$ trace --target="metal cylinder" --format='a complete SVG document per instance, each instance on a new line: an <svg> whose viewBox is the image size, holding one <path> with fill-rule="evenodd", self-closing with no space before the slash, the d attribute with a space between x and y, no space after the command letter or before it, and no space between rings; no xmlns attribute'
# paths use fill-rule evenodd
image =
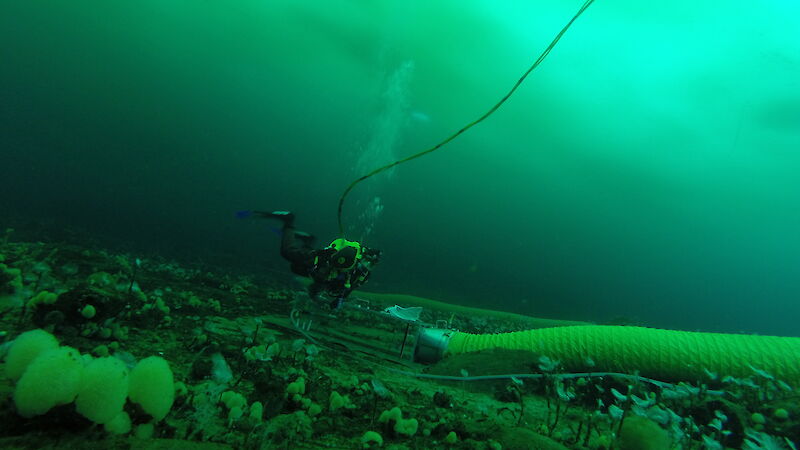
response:
<svg viewBox="0 0 800 450"><path fill-rule="evenodd" d="M414 361L427 364L435 363L442 359L446 350L453 331L451 330L435 328L420 328L417 339L414 355Z"/></svg>

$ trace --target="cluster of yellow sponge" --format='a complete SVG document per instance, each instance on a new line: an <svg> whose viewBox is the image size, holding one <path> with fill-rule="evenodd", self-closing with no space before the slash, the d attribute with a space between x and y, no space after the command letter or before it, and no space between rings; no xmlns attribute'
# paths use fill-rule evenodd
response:
<svg viewBox="0 0 800 450"><path fill-rule="evenodd" d="M26 418L44 414L54 407L74 402L78 413L116 433L128 433L132 423L123 408L127 398L138 405L156 421L163 420L173 404L175 391L172 371L165 359L155 356L142 359L130 372L123 361L113 357L92 358L89 354L82 355L74 348L60 345L55 337L42 329L21 333L10 346L5 365L6 376L15 382L14 401L20 415Z"/></svg>
<svg viewBox="0 0 800 450"><path fill-rule="evenodd" d="M417 419L403 419L402 412L398 406L382 412L378 421L380 423L394 423L393 430L400 435L413 436L418 431L418 423Z"/></svg>

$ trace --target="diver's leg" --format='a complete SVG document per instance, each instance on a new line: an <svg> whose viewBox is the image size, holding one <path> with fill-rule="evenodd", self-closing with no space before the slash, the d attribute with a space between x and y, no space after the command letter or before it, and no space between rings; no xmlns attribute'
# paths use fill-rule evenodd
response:
<svg viewBox="0 0 800 450"><path fill-rule="evenodd" d="M312 234L301 231L295 230L295 238L303 241L306 246L313 248L316 237Z"/></svg>
<svg viewBox="0 0 800 450"><path fill-rule="evenodd" d="M241 211L236 215L243 218L248 217L275 219L282 221L283 225L281 232L281 245L280 252L281 256L291 263L292 271L299 274L306 276L313 266L312 255L313 249L312 244L314 237L307 233L294 229L294 222L295 216L292 212L286 211Z"/></svg>
<svg viewBox="0 0 800 450"><path fill-rule="evenodd" d="M283 222L283 229L294 227L295 214L289 211L250 211L248 212L252 217L277 219ZM305 242L308 246L312 246L315 239L313 235L302 231L294 230L294 234L293 239L299 239Z"/></svg>
<svg viewBox="0 0 800 450"><path fill-rule="evenodd" d="M282 230L281 248L280 252L283 257L294 264L301 264L310 259L310 253L314 249L307 244L307 240L302 237L303 232L300 232L290 226L284 226Z"/></svg>
<svg viewBox="0 0 800 450"><path fill-rule="evenodd" d="M287 226L292 227L294 223L295 216L293 212L287 211L252 211L252 216L260 218L271 218L281 220L284 224L285 228Z"/></svg>

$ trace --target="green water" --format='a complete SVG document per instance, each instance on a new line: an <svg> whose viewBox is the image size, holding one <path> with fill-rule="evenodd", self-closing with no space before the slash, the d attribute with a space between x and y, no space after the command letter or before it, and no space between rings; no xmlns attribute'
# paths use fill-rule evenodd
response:
<svg viewBox="0 0 800 450"><path fill-rule="evenodd" d="M800 308L800 156L800 8L793 2L597 2L582 16L540 68L495 115L439 151L359 185L344 208L349 234L385 251L368 287L377 291L405 293L552 318L604 321L623 315L646 325L718 331L795 335ZM189 260L285 271L276 236L263 226L233 220L234 211L250 208L295 210L299 226L327 240L336 236L336 203L344 187L366 169L427 148L483 113L505 93L580 5L574 2L237 1L37 2L7 0L0 5L0 169L2 218L35 241L34 223L89 230L97 238Z"/></svg>

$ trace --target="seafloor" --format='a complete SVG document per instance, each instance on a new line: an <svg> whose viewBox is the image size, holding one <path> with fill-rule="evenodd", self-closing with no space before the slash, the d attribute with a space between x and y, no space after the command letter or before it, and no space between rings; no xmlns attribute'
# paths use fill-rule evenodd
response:
<svg viewBox="0 0 800 450"><path fill-rule="evenodd" d="M376 448L407 449L547 449L570 448L609 449L791 448L800 438L798 397L791 387L762 372L725 384L711 380L657 387L630 377L566 377L557 360L529 352L489 350L447 358L426 366L413 361L415 334L420 326L436 326L474 333L495 333L571 324L466 308L409 296L357 293L337 312L307 298L301 285L292 285L263 274L245 274L205 265L179 263L153 255L115 252L76 242L22 242L9 230L0 234L0 306L4 359L19 334L41 328L82 354L81 365L113 356L133 372L141 359L157 355L167 361L174 378L174 400L160 421L132 394L112 422L96 423L77 411L74 394L40 414L21 416L17 404L25 396L15 392L29 373L14 381L1 371L0 448L76 448L339 449ZM395 305L424 307L418 320L410 323L394 319L381 312ZM62 380L58 369L34 393L43 395ZM504 377L481 381L476 375L537 374L539 378ZM102 393L104 383L77 388ZM421 373L450 379L420 378Z"/></svg>

